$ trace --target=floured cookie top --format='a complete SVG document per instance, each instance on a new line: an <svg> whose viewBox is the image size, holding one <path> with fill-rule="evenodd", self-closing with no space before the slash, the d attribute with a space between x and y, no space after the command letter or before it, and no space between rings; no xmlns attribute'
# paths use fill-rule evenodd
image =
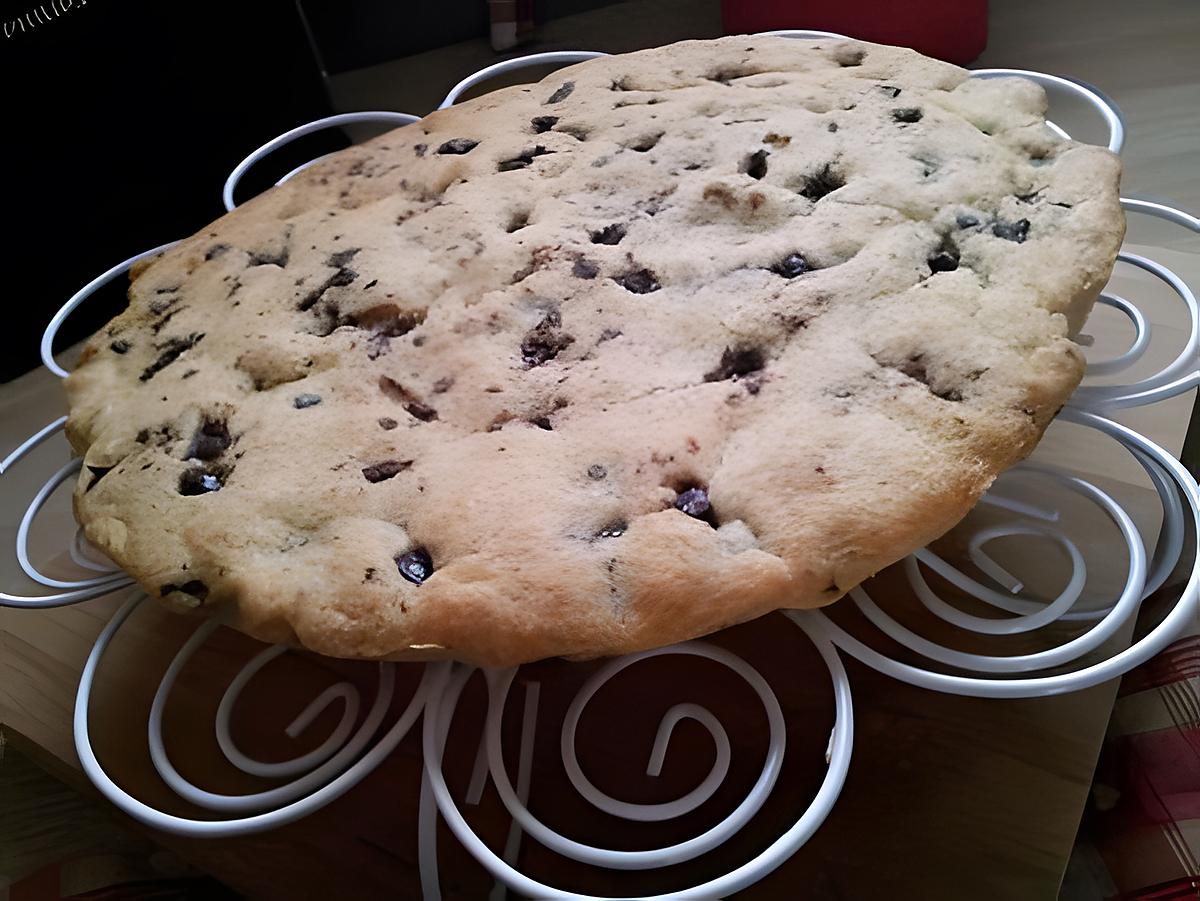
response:
<svg viewBox="0 0 1200 901"><path fill-rule="evenodd" d="M751 36L680 44L563 68L538 84L502 89L340 153L241 207L136 271L128 309L91 340L69 383L71 442L85 457L75 505L87 535L153 594L175 605L225 610L249 634L344 657L455 658L490 664L624 652L694 637L779 607L820 606L959 521L998 473L1027 454L1081 377L1082 359L1070 339L1109 274L1123 231L1116 159L1107 151L1060 140L1043 124L1044 92L1026 80L968 80L965 70L889 46Z"/></svg>

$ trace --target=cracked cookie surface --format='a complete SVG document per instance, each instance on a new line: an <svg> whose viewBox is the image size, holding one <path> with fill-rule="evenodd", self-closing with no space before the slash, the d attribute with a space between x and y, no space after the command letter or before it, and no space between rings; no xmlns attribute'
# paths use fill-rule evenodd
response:
<svg viewBox="0 0 1200 901"><path fill-rule="evenodd" d="M1109 274L1123 233L1116 159L1105 150L1060 140L1045 126L1042 89L1021 79L968 80L966 71L901 49L863 43L738 36L598 59L478 98L335 155L249 202L133 272L129 308L92 339L69 382L69 438L85 460L74 501L87 535L154 595L175 606L225 611L247 633L337 656L400 659L456 658L498 666L555 655L589 657L669 644L783 607L816 607L947 530L967 512L997 474L1027 454L1082 375L1082 358L1071 340Z"/></svg>

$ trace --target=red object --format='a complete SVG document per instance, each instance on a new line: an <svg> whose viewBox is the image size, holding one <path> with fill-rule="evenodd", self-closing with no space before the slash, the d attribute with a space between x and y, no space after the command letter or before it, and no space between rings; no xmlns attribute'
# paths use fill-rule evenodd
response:
<svg viewBox="0 0 1200 901"><path fill-rule="evenodd" d="M872 42L910 47L925 55L964 65L974 60L986 48L988 0L836 0L824 2L809 0L722 0L722 17L725 32L731 34L787 29L807 29L833 32Z"/></svg>

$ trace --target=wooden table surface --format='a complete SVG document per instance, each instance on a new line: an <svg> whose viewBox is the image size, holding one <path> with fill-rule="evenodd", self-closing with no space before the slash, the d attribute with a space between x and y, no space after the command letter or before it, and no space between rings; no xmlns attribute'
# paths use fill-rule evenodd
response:
<svg viewBox="0 0 1200 901"><path fill-rule="evenodd" d="M857 735L847 786L831 817L804 849L744 897L1048 899L1056 896L1113 700L1115 683L1066 697L1000 702L937 695L898 683L850 662ZM699 782L713 760L712 741L693 722L680 724L659 780L644 776L646 758L661 711L681 699L706 704L723 718L734 749L730 775L715 797L679 822L651 829L598 814L569 789L558 754L558 731L566 703L593 666L549 662L522 669L519 680L541 684L531 808L574 838L624 849L693 835L731 810L757 775L764 751L762 710L742 684L711 664L674 660L611 683L581 726L581 763L600 787L625 800L646 801L672 798ZM417 898L416 809L421 757L412 734L362 785L310 818L267 834L233 840L156 839L240 891L265 898L391 895ZM1145 15L1160 11L1168 50L1157 54L1084 18L1066 19L1079 2L1060 4L1046 14L1064 22L1029 29L1030 4L1014 4L993 22L993 43L982 64L1036 67L1087 78L1124 103L1132 126L1126 193L1170 194L1197 210L1197 113L1173 87L1188 74L1173 35L1188 34L1182 5L1154 2L1139 6ZM713 638L752 662L770 681L788 718L788 750L779 784L761 812L738 838L698 861L653 874L610 874L569 865L525 838L520 867L555 885L600 893L644 893L693 883L749 858L785 829L819 783L832 713L828 677L801 633L770 616ZM71 707L82 662L120 598L109 597L54 611L0 610L0 723L7 738L60 778L87 791L70 732ZM98 677L92 719L99 756L119 782L166 810L189 812L154 775L146 751L145 720L158 677L195 623L145 603L118 637ZM169 753L183 774L213 791L246 792L263 785L221 763L211 725L223 687L257 646L222 629L185 670L172 698L165 729ZM235 736L246 750L274 760L310 748L329 731L330 712L294 742L282 730L305 701L332 682L347 677L372 696L375 668L289 653L251 684L234 717ZM1159 526L1156 501L1121 450L1076 427L1055 424L1037 457L1087 473L1128 507L1152 546ZM36 486L66 459L65 443L57 438L0 481L0 588L32 591L10 555L18 519ZM0 389L0 454L63 410L62 390L47 373L38 371ZM1117 291L1140 300L1156 330L1155 346L1132 375L1146 374L1178 350L1184 329L1177 302L1142 274L1120 271ZM1079 508L1066 518L1089 561L1089 591L1112 592L1124 559L1107 552L1113 536L1105 521ZM455 722L447 773L455 798L463 798L478 738L482 692L474 683ZM1136 225L1134 246L1200 285L1198 244L1154 225ZM478 898L492 884L442 826L438 839L445 896ZM1193 401L1192 394L1120 417L1179 453ZM63 542L73 529L65 490L59 492L38 520L32 543L34 559L61 566ZM936 638L938 624L917 611L894 569L871 587L882 606ZM502 844L509 822L491 788L468 816L495 848ZM1116 315L1098 314L1087 325L1099 357L1124 347L1129 331ZM1062 567L1052 554L1037 559L1026 546L1020 572L1039 571L1048 590ZM506 720L506 748L515 746L523 692L516 690ZM1034 645L988 641L972 648L1015 654ZM401 667L401 686L411 686L420 668ZM854 610L840 604L836 618L854 626Z"/></svg>

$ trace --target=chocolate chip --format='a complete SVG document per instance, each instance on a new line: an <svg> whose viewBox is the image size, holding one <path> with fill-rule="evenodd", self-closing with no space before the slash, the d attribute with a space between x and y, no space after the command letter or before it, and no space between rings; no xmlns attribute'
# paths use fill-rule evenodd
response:
<svg viewBox="0 0 1200 901"><path fill-rule="evenodd" d="M839 127L836 122L829 122L826 127L828 132L832 133L836 133Z"/></svg>
<svg viewBox="0 0 1200 901"><path fill-rule="evenodd" d="M588 467L587 473L589 477L594 480L601 480L607 477L607 468L599 464L594 464Z"/></svg>
<svg viewBox="0 0 1200 901"><path fill-rule="evenodd" d="M394 558L401 575L409 581L419 585L428 579L433 574L433 565L432 560L428 552L421 548L417 548Z"/></svg>
<svg viewBox="0 0 1200 901"><path fill-rule="evenodd" d="M203 602L209 594L209 590L206 584L199 580L191 580L181 585L171 583L160 586L160 597L165 597L172 593L178 592L190 595Z"/></svg>
<svg viewBox="0 0 1200 901"><path fill-rule="evenodd" d="M390 430L395 429L398 425L398 421L390 417L382 417L377 420L379 426L385 430Z"/></svg>
<svg viewBox="0 0 1200 901"><path fill-rule="evenodd" d="M526 334L521 345L521 355L526 366L530 368L541 365L553 359L563 350L574 342L574 336L560 332L561 318L557 312L551 311L545 315L541 322Z"/></svg>
<svg viewBox="0 0 1200 901"><path fill-rule="evenodd" d="M403 461L397 460L386 460L363 468L362 473L368 482L375 483L392 478L399 473L410 468L414 464L412 460Z"/></svg>
<svg viewBox="0 0 1200 901"><path fill-rule="evenodd" d="M537 145L531 149L527 149L517 156L500 162L497 167L498 172L511 171L528 167L532 163L534 158L540 156L555 153L542 145Z"/></svg>
<svg viewBox="0 0 1200 901"><path fill-rule="evenodd" d="M321 284L304 295L297 307L300 311L307 311L313 308L330 287L343 287L352 283L358 276L357 272L347 267L342 267ZM330 255L327 262L330 265L340 265L340 261L344 258L347 262L353 254L358 252L358 247ZM330 324L330 332L335 324ZM350 255L344 257L345 253Z"/></svg>
<svg viewBox="0 0 1200 901"><path fill-rule="evenodd" d="M762 179L766 174L768 170L767 159L770 154L766 151L761 149L748 155L742 162L738 170L757 180Z"/></svg>
<svg viewBox="0 0 1200 901"><path fill-rule="evenodd" d="M947 272L956 270L959 264L959 260L957 256L944 251L939 251L929 258L927 262L932 272Z"/></svg>
<svg viewBox="0 0 1200 901"><path fill-rule="evenodd" d="M992 225L992 235L1021 244L1025 241L1030 228L1030 223L1028 219L1021 219L1014 222L1007 222L999 220Z"/></svg>
<svg viewBox="0 0 1200 901"><path fill-rule="evenodd" d="M619 537L624 534L628 527L627 522L620 521L606 526L599 531L596 536L598 538L612 538Z"/></svg>
<svg viewBox="0 0 1200 901"><path fill-rule="evenodd" d="M297 409L303 409L317 405L322 402L322 398L318 395L309 393L305 393L297 396L293 399L293 406Z"/></svg>
<svg viewBox="0 0 1200 901"><path fill-rule="evenodd" d="M922 110L918 108L896 108L891 111L891 117L895 122L908 124L915 123L921 120L923 116Z"/></svg>
<svg viewBox="0 0 1200 901"><path fill-rule="evenodd" d="M447 141L440 145L435 152L440 155L462 155L468 153L477 146L479 142L475 140L463 138L456 138Z"/></svg>
<svg viewBox="0 0 1200 901"><path fill-rule="evenodd" d="M224 467L195 467L185 470L180 477L178 490L181 495L188 496L194 496L218 491L222 488L228 472Z"/></svg>
<svg viewBox="0 0 1200 901"><path fill-rule="evenodd" d="M363 290L368 290L374 287L378 284L378 279L374 279L363 286Z"/></svg>
<svg viewBox="0 0 1200 901"><path fill-rule="evenodd" d="M740 346L735 348L726 347L722 354L718 367L704 375L705 382L721 381L750 374L761 370L765 365L765 359L761 350L755 347Z"/></svg>
<svg viewBox="0 0 1200 901"><path fill-rule="evenodd" d="M599 266L595 263L582 257L578 257L574 262L572 269L572 275L578 278L590 280L595 278L599 271Z"/></svg>
<svg viewBox="0 0 1200 901"><path fill-rule="evenodd" d="M699 487L692 487L678 494L673 505L676 509L694 518L703 518L712 510L706 489Z"/></svg>
<svg viewBox="0 0 1200 901"><path fill-rule="evenodd" d="M946 236L942 241L937 250L927 261L932 273L953 271L957 269L960 261L960 252L958 247L952 239Z"/></svg>
<svg viewBox="0 0 1200 901"><path fill-rule="evenodd" d="M188 450L185 459L196 459L210 462L220 457L231 445L232 439L226 422L222 420L206 419L195 432Z"/></svg>
<svg viewBox="0 0 1200 901"><path fill-rule="evenodd" d="M132 346L127 340L119 339L110 343L110 349L115 353L124 355Z"/></svg>
<svg viewBox="0 0 1200 901"><path fill-rule="evenodd" d="M560 102L568 97L573 91L575 86L573 81L566 81L557 89L553 92L545 102L545 104L552 104Z"/></svg>
<svg viewBox="0 0 1200 901"><path fill-rule="evenodd" d="M590 239L592 244L617 245L625 236L627 231L625 226L619 223L615 223L590 233Z"/></svg>
<svg viewBox="0 0 1200 901"><path fill-rule="evenodd" d="M414 152L417 157L424 157L428 148L427 144L423 143L417 143L413 147Z"/></svg>
<svg viewBox="0 0 1200 901"><path fill-rule="evenodd" d="M880 84L875 86L887 96L893 99L901 94L901 88L892 85Z"/></svg>
<svg viewBox="0 0 1200 901"><path fill-rule="evenodd" d="M830 163L825 163L816 173L804 177L802 186L798 193L810 200L817 201L845 185L845 180L841 173Z"/></svg>
<svg viewBox="0 0 1200 901"><path fill-rule="evenodd" d="M530 420L530 423L536 426L540 429L549 431L554 429L548 416L543 415Z"/></svg>
<svg viewBox="0 0 1200 901"><path fill-rule="evenodd" d="M637 270L632 270L619 276L614 277L613 281L632 293L639 294L645 294L659 290L661 286L653 272L644 268Z"/></svg>
<svg viewBox="0 0 1200 901"><path fill-rule="evenodd" d="M559 117L555 116L540 116L532 118L531 122L532 128L534 133L543 133L552 129L555 124L559 121Z"/></svg>
<svg viewBox="0 0 1200 901"><path fill-rule="evenodd" d="M88 465L87 467L92 477L85 489L85 493L90 491L105 476L116 467L100 467Z"/></svg>
<svg viewBox="0 0 1200 901"><path fill-rule="evenodd" d="M332 268L339 269L346 267L349 263L361 250L361 248L346 248L346 249L332 253L326 258L326 265Z"/></svg>
<svg viewBox="0 0 1200 901"><path fill-rule="evenodd" d="M958 214L956 217L956 223L960 229L964 229L978 226L980 224L980 220L975 216L971 214Z"/></svg>
<svg viewBox="0 0 1200 901"><path fill-rule="evenodd" d="M402 405L403 409L415 418L424 422L436 420L438 415L436 410L422 401L413 393L396 381L386 376L381 376L379 380L379 386L384 395L390 399Z"/></svg>
<svg viewBox="0 0 1200 901"><path fill-rule="evenodd" d="M778 262L769 267L769 270L789 280L812 270L803 255L794 252L788 255Z"/></svg>
<svg viewBox="0 0 1200 901"><path fill-rule="evenodd" d="M185 337L173 337L155 347L161 351L159 355L139 376L139 380L144 382L149 380L160 371L173 363L185 352L196 345L204 337L204 333L193 333Z"/></svg>

